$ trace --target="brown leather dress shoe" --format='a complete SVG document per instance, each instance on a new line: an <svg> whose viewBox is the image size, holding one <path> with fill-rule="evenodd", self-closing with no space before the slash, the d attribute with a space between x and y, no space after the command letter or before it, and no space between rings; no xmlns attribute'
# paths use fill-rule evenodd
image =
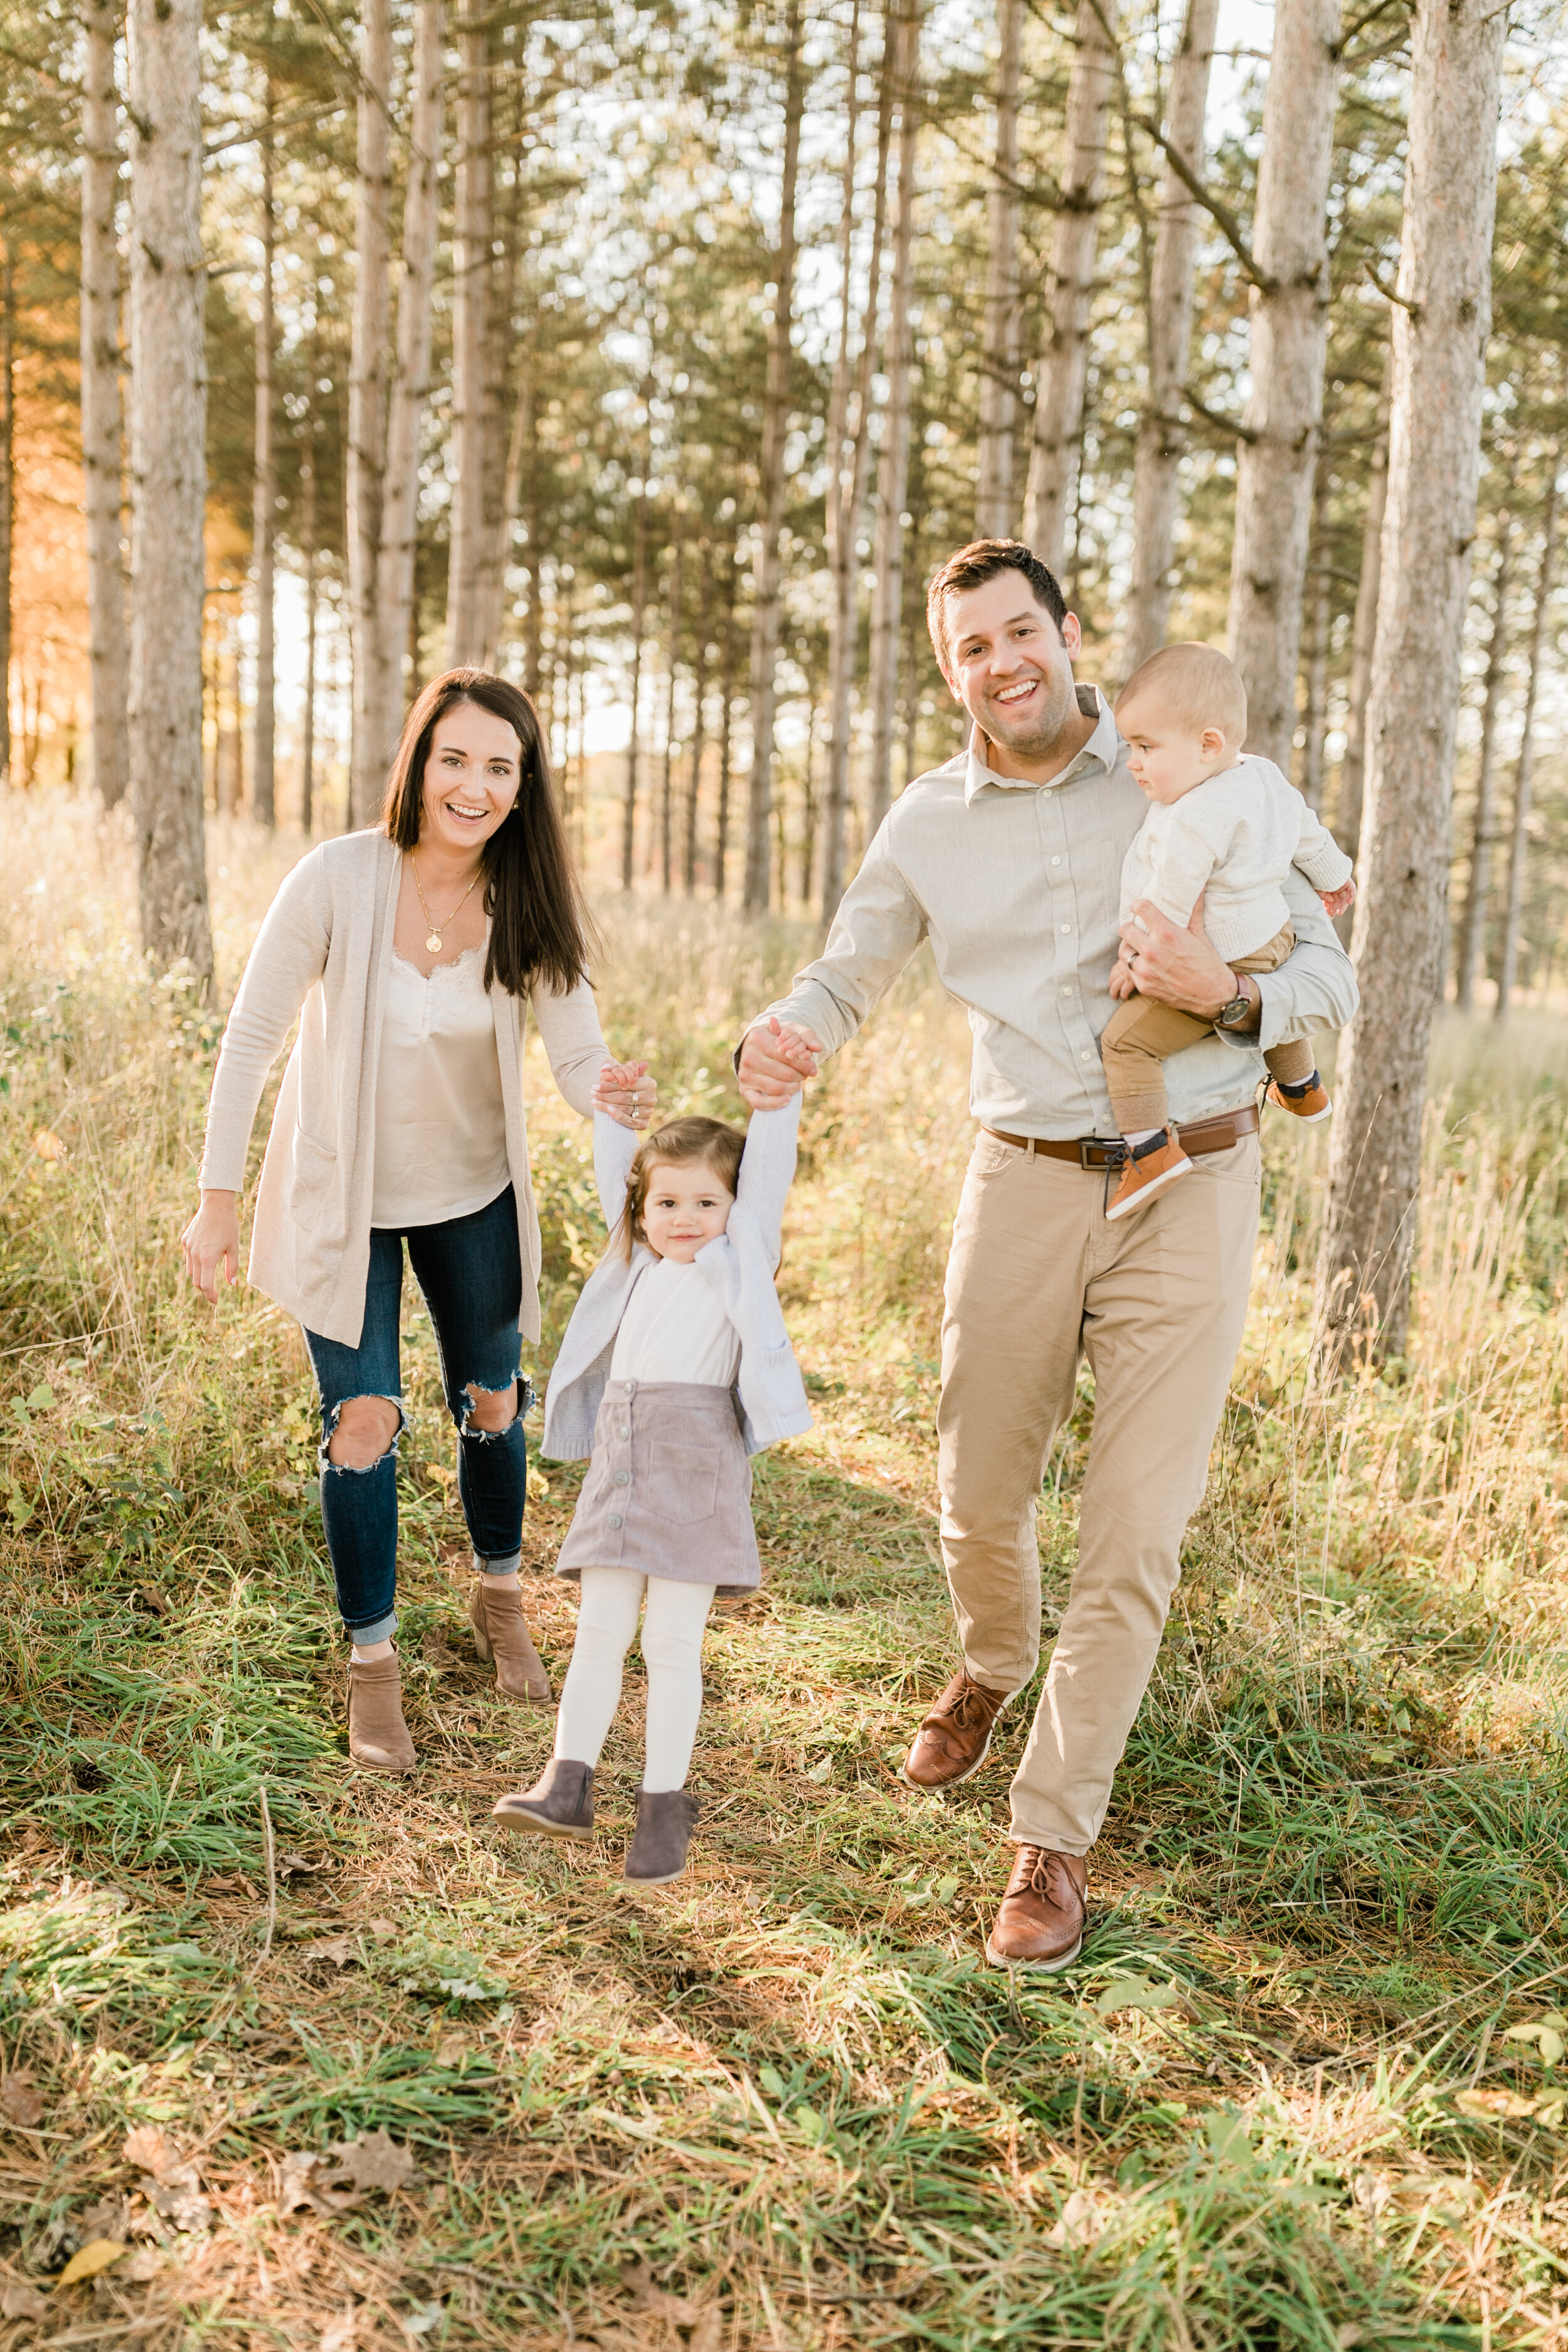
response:
<svg viewBox="0 0 1568 2352"><path fill-rule="evenodd" d="M547 1706L552 1698L548 1675L537 1653L522 1613L521 1592L514 1587L504 1590L477 1580L472 1591L469 1614L477 1654L482 1662L495 1662L497 1688L503 1695Z"/></svg>
<svg viewBox="0 0 1568 2352"><path fill-rule="evenodd" d="M907 1783L921 1790L934 1790L957 1786L977 1772L988 1753L994 1719L1010 1694L994 1690L977 1683L962 1670L948 1685L923 1720L900 1774Z"/></svg>
<svg viewBox="0 0 1568 2352"><path fill-rule="evenodd" d="M1081 1951L1086 1916L1087 1860L1023 1843L1017 1847L1013 1871L984 1953L993 1965L1031 1968L1051 1972L1068 1966Z"/></svg>

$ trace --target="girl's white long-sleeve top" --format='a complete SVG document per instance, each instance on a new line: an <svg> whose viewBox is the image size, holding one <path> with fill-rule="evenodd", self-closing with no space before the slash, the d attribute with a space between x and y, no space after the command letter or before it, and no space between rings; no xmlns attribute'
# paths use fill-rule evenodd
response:
<svg viewBox="0 0 1568 2352"><path fill-rule="evenodd" d="M1276 764L1259 756L1244 754L1233 767L1198 785L1173 803L1153 803L1125 856L1120 915L1125 923L1138 899L1150 900L1173 924L1184 928L1202 892L1204 929L1217 953L1226 961L1255 952L1276 936L1291 918L1282 886L1293 864L1320 894L1331 893L1352 877L1352 862Z"/></svg>
<svg viewBox="0 0 1568 2352"><path fill-rule="evenodd" d="M698 1252L693 1266L732 1325L740 1339L738 1387L743 1441L750 1454L811 1427L813 1419L775 1290L783 1209L795 1171L801 1098L798 1094L783 1109L752 1112L727 1230ZM640 1277L658 1262L654 1253L638 1242L628 1263L616 1237L637 1138L601 1113L595 1118L595 1178L612 1246L586 1281L570 1320L548 1386L541 1452L551 1459L587 1458L618 1332Z"/></svg>
<svg viewBox="0 0 1568 2352"><path fill-rule="evenodd" d="M297 1016L300 1026L280 1087L255 1203L247 1277L312 1331L352 1347L362 1338L370 1251L380 1047L393 957L394 931L403 853L378 829L327 841L303 857L282 883L256 940L226 1024L211 1094L200 1182L204 1190L243 1190L249 1138L266 1080ZM531 1004L558 1087L574 1108L586 1114L605 1051L592 992L585 981L563 996L538 987L525 1004L499 986L489 991L503 1106L507 1163L515 1197L522 1268L519 1326L526 1339L539 1339L540 1234L528 1163L522 1058Z"/></svg>

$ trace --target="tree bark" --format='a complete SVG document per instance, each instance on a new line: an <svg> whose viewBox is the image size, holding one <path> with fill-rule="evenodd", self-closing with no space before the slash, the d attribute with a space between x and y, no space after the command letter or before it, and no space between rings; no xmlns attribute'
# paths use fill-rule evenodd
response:
<svg viewBox="0 0 1568 2352"><path fill-rule="evenodd" d="M858 645L859 538L864 520L868 469L870 399L886 218L886 189L894 88L893 43L888 40L881 66L873 228L858 360L851 376L851 284L856 112L852 98L844 184L844 210L840 253L842 278L839 348L830 406L827 438L826 547L834 593L829 642L828 754L824 814L823 921L830 922L843 888L845 827L848 789L852 693ZM858 61L851 51L852 81Z"/></svg>
<svg viewBox="0 0 1568 2352"><path fill-rule="evenodd" d="M766 912L770 897L771 818L776 707L776 662L782 608L781 540L784 493L784 457L791 387L791 337L796 246L795 207L801 130L806 88L802 0L788 0L785 31L786 77L779 247L774 267L776 293L770 331L761 449L750 674L752 761L749 782L743 907L750 912Z"/></svg>
<svg viewBox="0 0 1568 2352"><path fill-rule="evenodd" d="M420 0L416 15L413 64L414 94L402 234L402 275L397 301L395 362L390 387L381 522L378 540L376 611L371 656L374 667L373 693L378 725L373 758L383 779L390 767L405 709L405 663L415 626L421 428L430 374L432 297L438 224L438 175L443 110L441 0Z"/></svg>
<svg viewBox="0 0 1568 2352"><path fill-rule="evenodd" d="M1383 533L1387 498L1389 427L1393 374L1392 343L1385 357L1379 408L1379 427L1373 447L1363 534L1362 558L1353 622L1345 749L1342 763L1335 828L1342 846L1353 859L1358 856L1364 797L1366 725L1380 595Z"/></svg>
<svg viewBox="0 0 1568 2352"><path fill-rule="evenodd" d="M1018 105L1024 10L1023 0L998 0L997 21L999 45L993 173L987 198L988 248L981 361L975 536L1008 538L1013 530L1015 442L1019 376L1019 257Z"/></svg>
<svg viewBox="0 0 1568 2352"><path fill-rule="evenodd" d="M512 479L512 455L524 404L531 410L525 351L521 353L518 395L508 425L510 372L516 336L514 323L519 260L522 241L522 196L521 144L526 98L514 81L509 130L501 134L512 156L512 170L502 230L503 257L492 264L486 353L487 377L476 606L480 665L492 672L499 667L508 569L516 507L508 501ZM569 713L563 709L563 727L569 725Z"/></svg>
<svg viewBox="0 0 1568 2352"><path fill-rule="evenodd" d="M1037 373L1037 395L1024 527L1024 538L1054 573L1063 570L1068 519L1074 508L1081 455L1089 331L1110 103L1113 82L1117 0L1079 0L1074 37L1076 50L1068 84L1063 174L1046 287L1047 333Z"/></svg>
<svg viewBox="0 0 1568 2352"><path fill-rule="evenodd" d="M1327 532L1327 469L1320 466L1315 522L1316 559L1310 569L1311 604L1306 665L1302 754L1300 773L1300 790L1314 812L1321 812L1323 803L1328 704L1331 612L1331 551Z"/></svg>
<svg viewBox="0 0 1568 2352"><path fill-rule="evenodd" d="M716 902L724 899L731 810L732 723L736 657L735 611L740 564L739 546L732 543L724 554L723 618L721 637L721 727L719 754L718 802L716 814L713 888Z"/></svg>
<svg viewBox="0 0 1568 2352"><path fill-rule="evenodd" d="M129 18L130 117L132 124L131 268L132 583L129 710L132 799L138 843L142 944L160 970L185 962L203 995L210 994L214 971L205 857L202 750L205 378L204 345L205 273L201 240L202 130L199 0L132 0Z"/></svg>
<svg viewBox="0 0 1568 2352"><path fill-rule="evenodd" d="M1247 748L1290 772L1304 591L1321 416L1330 298L1327 205L1339 68L1340 0L1278 0L1265 113L1253 242L1254 259L1266 283L1250 289L1250 386L1239 449L1229 614L1229 648L1249 698Z"/></svg>
<svg viewBox="0 0 1568 2352"><path fill-rule="evenodd" d="M384 486L390 301L388 281L391 169L389 116L392 49L390 0L364 0L357 111L355 232L357 274L351 335L346 498L353 716L348 816L350 829L371 824L378 812L385 783L386 713L379 605L381 542Z"/></svg>
<svg viewBox="0 0 1568 2352"><path fill-rule="evenodd" d="M622 888L629 893L634 884L641 689L647 594L647 476L645 470L634 505L633 534L631 708L622 842ZM539 573L535 558L533 596L537 606L539 593ZM644 402L651 402L651 385L644 385ZM645 465L651 463L651 446Z"/></svg>
<svg viewBox="0 0 1568 2352"><path fill-rule="evenodd" d="M301 764L300 830L308 839L313 828L318 604L317 549L314 381L320 366L312 366L312 403L306 412L300 459L300 552L304 567L306 640Z"/></svg>
<svg viewBox="0 0 1568 2352"><path fill-rule="evenodd" d="M457 115L458 142L453 315L453 448L456 474L451 500L446 656L448 667L482 659L481 582L486 542L484 488L490 420L489 334L493 270L493 158L491 151L488 20L469 18L458 27L461 67Z"/></svg>
<svg viewBox="0 0 1568 2352"><path fill-rule="evenodd" d="M274 181L275 154L273 84L269 71L266 77L264 126L260 142L263 264L256 336L256 412L253 508L253 547L257 603L257 666L253 757L253 813L258 822L269 829L275 824L275 520L277 473L273 444L276 212ZM272 37L271 5L264 10L265 37Z"/></svg>
<svg viewBox="0 0 1568 2352"><path fill-rule="evenodd" d="M92 751L95 786L105 809L119 804L128 786L129 759L126 711L128 668L125 573L122 545L122 432L120 334L120 259L115 219L120 157L114 50L121 17L119 0L85 0L80 335L81 427L88 556Z"/></svg>
<svg viewBox="0 0 1568 2352"><path fill-rule="evenodd" d="M1394 320L1394 383L1384 562L1371 696L1365 839L1353 940L1362 1002L1342 1046L1331 1150L1330 1198L1321 1265L1320 1322L1331 1360L1363 1342L1374 1360L1405 1351L1426 1055L1446 919L1450 803L1469 551L1474 536L1481 414L1490 314L1500 82L1506 19L1486 0L1416 0L1411 25L1413 65L1402 252Z"/></svg>
<svg viewBox="0 0 1568 2352"><path fill-rule="evenodd" d="M12 620L15 499L15 294L12 239L0 237L0 786L12 782L13 746L9 699L13 624Z"/></svg>
<svg viewBox="0 0 1568 2352"><path fill-rule="evenodd" d="M877 510L869 655L872 719L868 827L874 835L890 804L892 750L897 714L905 543L904 512L909 474L910 378L912 361L913 217L920 108L917 89L921 0L903 0L894 23L894 78L900 112L899 186L885 356L889 390L876 488Z"/></svg>
<svg viewBox="0 0 1568 2352"><path fill-rule="evenodd" d="M1183 408L1191 355L1196 269L1205 215L1166 154L1162 171L1150 287L1146 399L1134 451L1133 549L1126 668L1128 675L1163 646L1168 633L1182 461L1186 446ZM1219 0L1189 0L1181 45L1172 66L1164 134L1197 177L1203 176L1205 122Z"/></svg>
<svg viewBox="0 0 1568 2352"><path fill-rule="evenodd" d="M679 659L684 586L684 506L677 498L669 600L667 683L660 814L661 888L666 898L672 893L674 866L673 817L673 771Z"/></svg>
<svg viewBox="0 0 1568 2352"><path fill-rule="evenodd" d="M1508 1018L1517 975L1519 941L1531 805L1535 746L1535 711L1555 562L1559 509L1558 474L1562 451L1552 450L1540 565L1527 660L1526 687L1518 760L1494 1018L1500 1024Z"/></svg>
<svg viewBox="0 0 1568 2352"><path fill-rule="evenodd" d="M700 583L693 667L692 696L693 726L685 818L682 869L684 895L689 898L695 895L697 879L700 803L702 762L706 746L705 729L712 614L713 576L710 542L705 538L700 546Z"/></svg>
<svg viewBox="0 0 1568 2352"><path fill-rule="evenodd" d="M1473 1009L1475 970L1481 955L1496 829L1495 783L1497 733L1505 681L1509 646L1508 607L1513 545L1513 517L1505 506L1499 519L1499 547L1493 583L1494 598L1484 686L1469 870L1456 957L1456 1003L1466 1013Z"/></svg>

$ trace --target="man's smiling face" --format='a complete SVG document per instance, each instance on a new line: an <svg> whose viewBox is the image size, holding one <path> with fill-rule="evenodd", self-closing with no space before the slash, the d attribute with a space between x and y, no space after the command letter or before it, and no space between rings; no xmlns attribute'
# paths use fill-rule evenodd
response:
<svg viewBox="0 0 1568 2352"><path fill-rule="evenodd" d="M948 596L944 610L947 681L984 735L1022 764L1050 761L1062 735L1079 717L1071 663L1082 643L1078 619L1068 613L1060 628L1037 599L1026 575L1009 567L977 586Z"/></svg>

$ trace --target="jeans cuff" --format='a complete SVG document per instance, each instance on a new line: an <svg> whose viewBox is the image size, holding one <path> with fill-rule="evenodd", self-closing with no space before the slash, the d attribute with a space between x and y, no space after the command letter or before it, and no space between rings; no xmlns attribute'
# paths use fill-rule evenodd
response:
<svg viewBox="0 0 1568 2352"><path fill-rule="evenodd" d="M521 1548L508 1553L486 1557L476 1550L472 1554L474 1572L481 1575L516 1579L520 1575L521 1557Z"/></svg>
<svg viewBox="0 0 1568 2352"><path fill-rule="evenodd" d="M345 1630L355 1646L367 1646L395 1638L397 1626L397 1619L395 1612L387 1612L377 1619L365 1625L348 1625L345 1621Z"/></svg>

